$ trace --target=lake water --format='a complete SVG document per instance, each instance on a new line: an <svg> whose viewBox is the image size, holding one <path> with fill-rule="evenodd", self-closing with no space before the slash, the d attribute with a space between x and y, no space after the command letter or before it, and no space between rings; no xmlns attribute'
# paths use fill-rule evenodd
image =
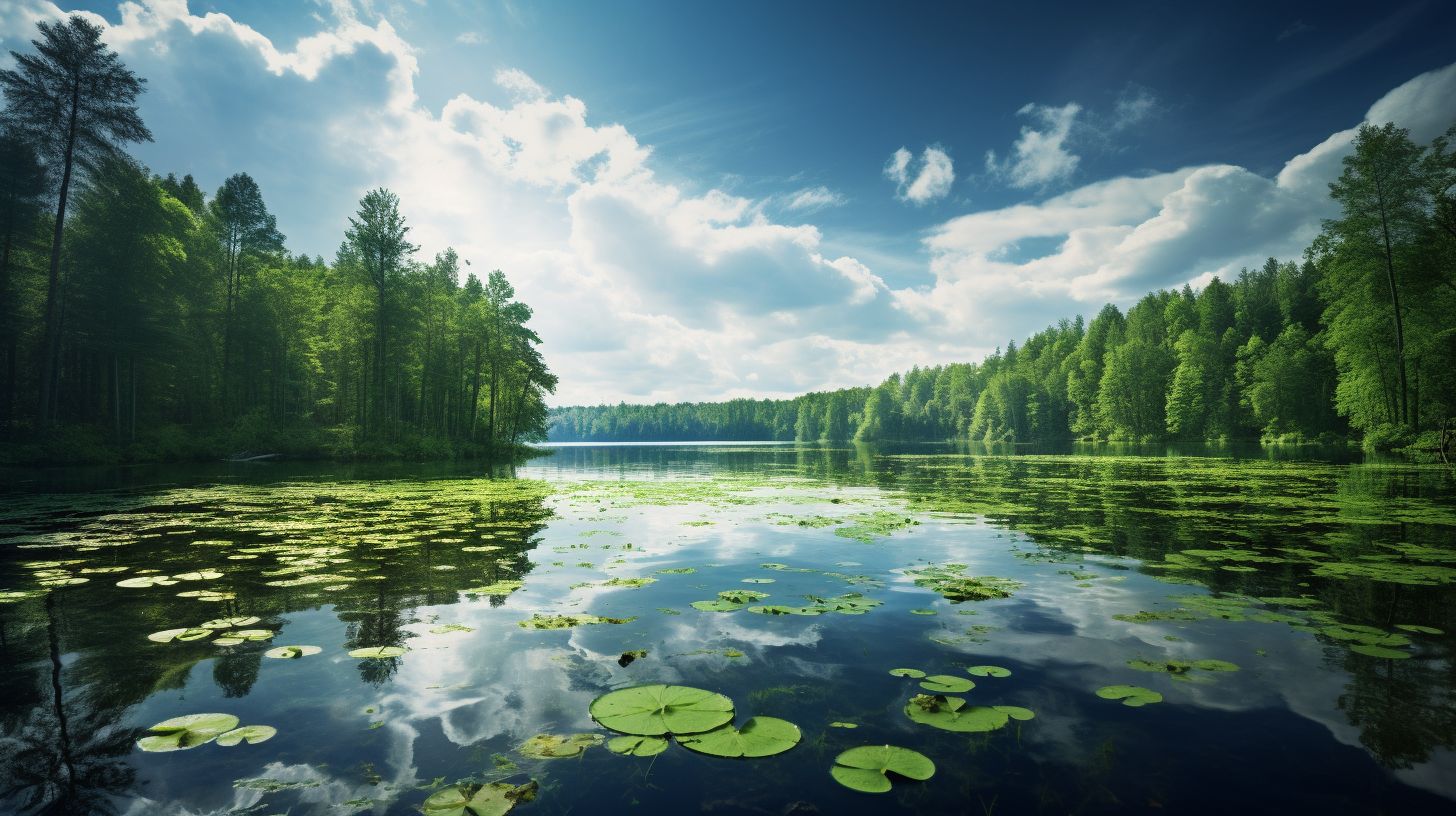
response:
<svg viewBox="0 0 1456 816"><path fill-rule="evenodd" d="M601 814L1452 813L1456 800L1456 479L1442 467L1313 459L1299 451L1270 456L981 455L924 447L898 451L738 445L568 446L489 479L463 466L232 465L4 474L0 498L0 812L168 814L406 814L491 782L538 786L516 814ZM619 736L591 719L591 702L610 691L653 683L725 694L738 727L759 716L796 724L799 742L771 756L732 759L693 751L682 733L655 756L619 755L600 742ZM935 763L924 782L891 775L888 793L859 793L829 774L841 752L863 745L908 748ZM211 713L190 732L148 732L164 720Z"/></svg>

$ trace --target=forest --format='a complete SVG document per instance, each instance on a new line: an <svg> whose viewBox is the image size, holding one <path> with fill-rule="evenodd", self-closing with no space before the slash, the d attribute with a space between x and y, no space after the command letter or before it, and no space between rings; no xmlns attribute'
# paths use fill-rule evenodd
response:
<svg viewBox="0 0 1456 816"><path fill-rule="evenodd" d="M156 175L128 155L126 145L153 140L136 107L146 86L101 39L102 29L77 15L62 22L42 22L31 53L12 52L16 66L0 72L5 108L0 114L0 463L163 460L274 454L307 456L433 458L506 454L545 436L546 400L557 382L542 359L527 307L501 272L462 275L462 260L452 248L421 260L396 196L384 188L365 193L332 261L290 253L257 183L244 171L228 177L209 197L191 175Z"/></svg>
<svg viewBox="0 0 1456 816"><path fill-rule="evenodd" d="M1079 439L1125 441L1186 440L1259 440L1270 443L1358 441L1371 448L1415 447L1449 452L1456 411L1456 126L1429 145L1415 144L1403 128L1362 125L1330 193L1339 208L1299 261L1273 259L1226 282L1215 277L1200 289L1151 292L1125 312L1108 304L1091 320L1064 320L977 362L913 368L875 386L804 395L793 399L559 408L551 411L549 438L554 441L720 440L935 441L954 439L1018 443Z"/></svg>

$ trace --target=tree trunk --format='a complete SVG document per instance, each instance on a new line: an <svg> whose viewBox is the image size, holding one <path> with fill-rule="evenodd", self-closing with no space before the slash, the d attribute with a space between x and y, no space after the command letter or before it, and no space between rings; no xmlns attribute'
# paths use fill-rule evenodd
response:
<svg viewBox="0 0 1456 816"><path fill-rule="evenodd" d="M1383 194L1380 206L1380 217L1386 273L1392 303L1394 325L1396 336L1399 388L1399 405L1400 421L1404 424L1410 424L1408 393L1407 364L1405 350L1403 320L1393 261L1393 252Z"/></svg>
<svg viewBox="0 0 1456 816"><path fill-rule="evenodd" d="M79 81L75 81L73 88L63 163L63 171L53 232L46 298L37 425L43 429L47 427L54 411L53 398L56 382L56 367L59 355L60 339L59 301L60 297L60 265L64 222L72 176L80 91Z"/></svg>

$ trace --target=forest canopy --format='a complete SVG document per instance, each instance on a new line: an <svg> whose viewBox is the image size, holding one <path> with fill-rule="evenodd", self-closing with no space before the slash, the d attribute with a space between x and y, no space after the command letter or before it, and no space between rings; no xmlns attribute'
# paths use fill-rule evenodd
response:
<svg viewBox="0 0 1456 816"><path fill-rule="evenodd" d="M453 248L422 260L394 194L381 188L364 194L332 261L291 254L259 187L245 171L229 176L209 197L191 175L155 175L126 154L126 144L152 140L135 107L146 87L101 40L101 29L79 15L60 22L41 22L30 52L13 52L16 67L0 72L5 108L0 114L0 441L0 461L167 459L270 453L342 457L492 455L544 438L548 396L557 384L537 349L541 339L527 326L532 314L500 270L480 278L466 271Z"/></svg>
<svg viewBox="0 0 1456 816"><path fill-rule="evenodd" d="M1456 125L1428 146L1417 145L1403 128L1364 125L1330 192L1339 209L1299 261L1273 259L1226 282L1215 277L1200 289L1151 292L1125 312L1108 304L1090 321L1066 319L979 361L921 368L891 375L876 387L808 394L794 399L559 408L551 412L549 439L560 441L724 439L906 441L966 439L993 442L1031 442L1073 439L1307 441L1357 438L1374 447L1410 445L1422 432L1435 437L1456 421Z"/></svg>

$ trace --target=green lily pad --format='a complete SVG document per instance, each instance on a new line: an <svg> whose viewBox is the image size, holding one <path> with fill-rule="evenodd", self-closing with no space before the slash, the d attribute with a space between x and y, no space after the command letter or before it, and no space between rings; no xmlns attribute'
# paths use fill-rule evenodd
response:
<svg viewBox="0 0 1456 816"><path fill-rule="evenodd" d="M660 736L670 734L694 734L709 731L732 721L734 710L732 701L721 694L691 687L659 684L631 687L607 693L595 699L588 708L593 719L608 729L626 734L646 736Z"/></svg>
<svg viewBox="0 0 1456 816"><path fill-rule="evenodd" d="M1011 675L1011 670L1002 667L990 665L981 665L966 668L967 673L973 676L977 676L1001 678L1007 677Z"/></svg>
<svg viewBox="0 0 1456 816"><path fill-rule="evenodd" d="M657 570L657 574L672 575L691 574L696 573L696 569L692 567L680 567L678 568L668 568Z"/></svg>
<svg viewBox="0 0 1456 816"><path fill-rule="evenodd" d="M1163 702L1163 696L1159 693L1140 686L1126 685L1109 685L1096 690L1097 697L1110 700L1121 700L1123 705L1131 707L1141 707L1145 705Z"/></svg>
<svg viewBox="0 0 1456 816"><path fill-rule="evenodd" d="M147 576L141 576L125 579L117 582L117 587L132 588L146 588L154 586L170 586L174 585L178 582L167 576L157 575L149 575Z"/></svg>
<svg viewBox="0 0 1456 816"><path fill-rule="evenodd" d="M765 584L776 583L775 579L758 577L752 577L750 578L745 578L741 580L742 583L759 584Z"/></svg>
<svg viewBox="0 0 1456 816"><path fill-rule="evenodd" d="M1208 659L1193 661L1194 668L1205 671L1222 672L1230 672L1237 671L1241 668L1236 664L1227 661Z"/></svg>
<svg viewBox="0 0 1456 816"><path fill-rule="evenodd" d="M890 774L918 781L928 780L935 772L935 765L927 756L910 749L887 745L879 746L859 746L843 752L837 756L830 772L832 777L841 784L851 789L868 793L882 793L891 790Z"/></svg>
<svg viewBox="0 0 1456 816"><path fill-rule="evenodd" d="M839 721L830 722L828 727L848 729L853 729L858 728L858 724L850 722Z"/></svg>
<svg viewBox="0 0 1456 816"><path fill-rule="evenodd" d="M169 643L175 641L181 641L185 642L206 639L214 634L212 630L200 628L183 628L158 631L147 635L147 639L159 643Z"/></svg>
<svg viewBox="0 0 1456 816"><path fill-rule="evenodd" d="M249 616L247 617L235 617L221 618L207 621L200 624L200 628L211 629L227 629L250 626L260 622L260 618Z"/></svg>
<svg viewBox="0 0 1456 816"><path fill-rule="evenodd" d="M911 609L910 613L915 615L926 616L934 616L939 613L933 609Z"/></svg>
<svg viewBox="0 0 1456 816"><path fill-rule="evenodd" d="M203 569L179 574L171 576L174 579L180 581L214 580L223 577L223 573L219 571L211 569Z"/></svg>
<svg viewBox="0 0 1456 816"><path fill-rule="evenodd" d="M568 735L539 734L530 738L517 749L520 754L535 759L567 758L581 755L588 748L602 744L604 738L597 734L580 733Z"/></svg>
<svg viewBox="0 0 1456 816"><path fill-rule="evenodd" d="M926 690L938 693L961 693L970 691L975 685L973 681L958 676L948 675L931 675L924 678L920 684Z"/></svg>
<svg viewBox="0 0 1456 816"><path fill-rule="evenodd" d="M662 737L629 735L616 737L607 742L607 749L612 752L623 755L644 757L657 755L665 751L668 746L668 740Z"/></svg>
<svg viewBox="0 0 1456 816"><path fill-rule="evenodd" d="M484 785L454 785L435 792L422 803L421 810L426 816L506 816L519 802L528 802L535 798L538 787L537 783L533 780L523 785L517 786L502 782L495 782Z"/></svg>
<svg viewBox="0 0 1456 816"><path fill-rule="evenodd" d="M429 631L433 634L444 634L460 632L472 632L476 630L468 625L457 623L452 623L434 627Z"/></svg>
<svg viewBox="0 0 1456 816"><path fill-rule="evenodd" d="M536 612L530 619L519 621L518 626L529 629L549 630L570 628L581 625L616 624L624 624L633 621L636 617L620 618L601 617L593 615L544 615Z"/></svg>
<svg viewBox="0 0 1456 816"><path fill-rule="evenodd" d="M1408 624L1398 624L1395 628L1405 631L1415 633L1431 635L1440 635L1445 634L1443 630L1438 628L1424 625Z"/></svg>
<svg viewBox="0 0 1456 816"><path fill-rule="evenodd" d="M270 649L263 653L265 657L279 659L295 659L320 653L322 651L321 647L310 645L290 645Z"/></svg>
<svg viewBox="0 0 1456 816"><path fill-rule="evenodd" d="M166 752L191 749L210 742L238 726L239 720L233 715L217 713L204 713L171 718L150 727L147 735L138 740L137 745L141 750L149 752Z"/></svg>
<svg viewBox="0 0 1456 816"><path fill-rule="evenodd" d="M1008 713L995 707L983 706L968 706L963 698L921 694L911 699L905 707L905 713L912 721L949 731L966 733L994 731L1008 724L1010 717Z"/></svg>
<svg viewBox="0 0 1456 816"><path fill-rule="evenodd" d="M889 675L905 678L917 679L926 677L926 673L922 670L911 668L897 668L889 671Z"/></svg>
<svg viewBox="0 0 1456 816"><path fill-rule="evenodd" d="M520 589L524 586L524 582L519 580L501 580L493 583L464 589L460 592L469 595L476 595L498 597L507 596Z"/></svg>
<svg viewBox="0 0 1456 816"><path fill-rule="evenodd" d="M999 705L991 707L1005 714L1011 719L1019 721L1028 721L1035 718L1035 713L1031 710L1023 707Z"/></svg>
<svg viewBox="0 0 1456 816"><path fill-rule="evenodd" d="M377 647L367 647L355 649L348 652L349 657L363 659L387 659L401 656L409 651L403 647L395 646L379 646Z"/></svg>
<svg viewBox="0 0 1456 816"><path fill-rule="evenodd" d="M731 758L753 758L770 756L785 752L797 745L801 738L800 729L791 722L771 717L755 717L748 720L740 730L729 723L708 732L679 737L678 741L683 747L698 753Z"/></svg>
<svg viewBox="0 0 1456 816"><path fill-rule="evenodd" d="M824 614L825 610L821 608L812 606L796 607L780 605L761 605L747 607L749 612L772 616L815 616Z"/></svg>
<svg viewBox="0 0 1456 816"><path fill-rule="evenodd" d="M263 725L252 725L234 729L222 734L217 737L217 744L226 747L235 746L242 742L250 744L257 744L271 739L277 732L274 727Z"/></svg>
<svg viewBox="0 0 1456 816"><path fill-rule="evenodd" d="M638 588L656 582L657 578L647 577L641 577L627 578L615 577L600 584L603 587Z"/></svg>
<svg viewBox="0 0 1456 816"><path fill-rule="evenodd" d="M1365 644L1357 644L1350 647L1351 651L1365 655L1378 658L1395 659L1406 659L1411 657L1410 653L1397 650L1381 646Z"/></svg>

